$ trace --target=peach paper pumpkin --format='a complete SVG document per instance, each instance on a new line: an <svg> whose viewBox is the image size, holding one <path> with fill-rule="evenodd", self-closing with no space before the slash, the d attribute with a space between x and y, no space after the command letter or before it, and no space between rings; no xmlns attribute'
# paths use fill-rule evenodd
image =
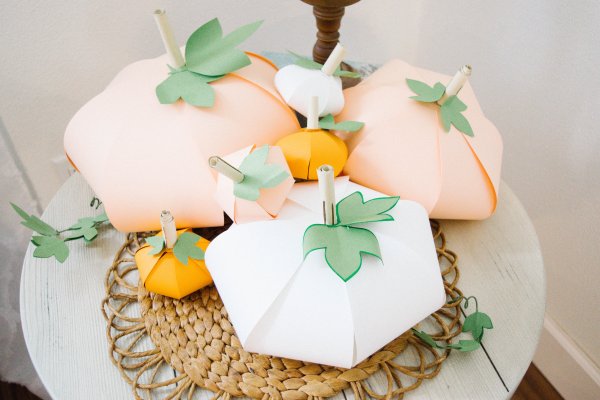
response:
<svg viewBox="0 0 600 400"><path fill-rule="evenodd" d="M298 121L276 90L273 81L277 69L271 62L257 55L248 53L251 64L212 83L216 96L214 106L209 108L196 107L180 100L173 104L159 104L154 88L168 76L167 56L139 61L124 68L103 91L80 109L69 123L64 138L65 151L76 168L81 172L97 195L103 202L110 221L119 231L135 231L156 230L161 227L156 217L164 208L172 211L179 227L195 227L218 226L224 223L223 211L214 198L216 187L215 174L208 166L206 161L212 154L227 154L255 143L275 143L279 138L299 129Z"/></svg>
<svg viewBox="0 0 600 400"><path fill-rule="evenodd" d="M399 60L391 60L357 86L345 90L346 107L335 119L364 121L366 126L359 132L345 135L349 151L349 156L343 172L353 177L353 181L389 195L397 195L404 199L417 201L424 206L432 218L453 219L485 219L495 211L499 184L503 144L498 130L484 115L469 83L464 86L457 96L469 107L463 113L473 128L474 137L467 136L452 126L449 132L445 132L439 117L439 107L435 104L420 103L410 98L415 95L406 84L406 78L422 81L431 86L437 82L448 84L450 76L415 67Z"/></svg>

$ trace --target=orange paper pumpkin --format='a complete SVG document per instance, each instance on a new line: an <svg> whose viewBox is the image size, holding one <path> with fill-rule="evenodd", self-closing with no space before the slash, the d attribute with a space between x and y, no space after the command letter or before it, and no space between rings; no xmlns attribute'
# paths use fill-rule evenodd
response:
<svg viewBox="0 0 600 400"><path fill-rule="evenodd" d="M344 167L348 156L348 151L346 145L343 140L331 133L321 129L314 129L304 128L297 132L284 137L277 142L277 146L281 148L294 178L308 180L317 180L317 168L324 164L331 165L334 169L334 176L339 175Z"/></svg>
<svg viewBox="0 0 600 400"><path fill-rule="evenodd" d="M135 261L142 281L146 289L152 292L174 298L179 299L200 289L212 283L212 279L207 269L203 260L188 259L188 266L181 263L175 256L172 249L165 249L158 254L154 255L149 253L154 249L147 244L138 249L135 255ZM208 248L209 241L202 237L195 245L204 251ZM177 232L178 236L185 232L191 231L191 229L182 229Z"/></svg>

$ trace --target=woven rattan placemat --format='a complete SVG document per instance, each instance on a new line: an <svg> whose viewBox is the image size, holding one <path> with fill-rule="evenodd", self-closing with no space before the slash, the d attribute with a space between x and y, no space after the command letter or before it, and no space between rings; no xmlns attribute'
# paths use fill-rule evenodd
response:
<svg viewBox="0 0 600 400"><path fill-rule="evenodd" d="M135 399L159 399L200 398L201 388L214 392L214 397L228 399L233 396L245 396L258 399L282 399L286 400L330 397L346 389L357 398L402 398L405 393L415 389L426 379L432 379L438 374L450 351L433 350L408 331L350 370L245 352L242 348L216 289L212 286L179 300L147 292L139 282L133 257L144 235L130 234L118 252L106 275L106 296L101 307L107 322L107 334L111 359L123 377L131 385ZM459 297L463 295L456 286L459 276L456 254L447 248L445 237L438 222L431 220L432 232L435 240L448 303L420 324L437 340L450 341L461 332ZM371 383L374 374L379 374L387 384L385 389L377 391ZM210 239L219 232L199 230L200 234Z"/></svg>

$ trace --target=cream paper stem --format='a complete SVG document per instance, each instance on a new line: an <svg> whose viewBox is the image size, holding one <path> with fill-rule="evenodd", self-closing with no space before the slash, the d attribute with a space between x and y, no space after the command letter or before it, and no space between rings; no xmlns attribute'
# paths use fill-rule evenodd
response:
<svg viewBox="0 0 600 400"><path fill-rule="evenodd" d="M169 57L171 66L175 68L181 68L185 63L179 47L175 39L165 12L164 10L154 10L154 18L158 28L165 48Z"/></svg>
<svg viewBox="0 0 600 400"><path fill-rule="evenodd" d="M173 217L170 211L163 210L160 215L160 219L166 248L171 249L173 248L177 240L177 234L176 225Z"/></svg>
<svg viewBox="0 0 600 400"><path fill-rule="evenodd" d="M470 76L473 68L469 65L463 65L457 72L448 84L444 93L437 103L441 105L445 103L449 97L457 95L467 81L469 76Z"/></svg>
<svg viewBox="0 0 600 400"><path fill-rule="evenodd" d="M236 183L241 183L244 179L244 174L221 158L217 156L210 157L208 162L209 166Z"/></svg>
<svg viewBox="0 0 600 400"><path fill-rule="evenodd" d="M319 129L319 96L312 96L309 101L309 105L307 115L307 129Z"/></svg>
<svg viewBox="0 0 600 400"><path fill-rule="evenodd" d="M335 225L335 199L334 176L334 168L329 165L321 165L317 170L319 190L323 201L323 205L324 223L327 225Z"/></svg>
<svg viewBox="0 0 600 400"><path fill-rule="evenodd" d="M339 42L330 54L330 55L324 64L321 70L324 73L328 75L333 75L336 70L342 62L346 52L343 46Z"/></svg>

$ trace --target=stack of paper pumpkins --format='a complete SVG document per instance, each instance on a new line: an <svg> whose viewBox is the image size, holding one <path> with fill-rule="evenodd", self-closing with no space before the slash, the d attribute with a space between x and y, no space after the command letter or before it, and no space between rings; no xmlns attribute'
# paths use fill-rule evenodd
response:
<svg viewBox="0 0 600 400"><path fill-rule="evenodd" d="M338 68L345 52L339 45L324 66L298 56L296 63L279 70L268 59L236 48L261 25L251 23L225 36L217 19L204 24L190 36L182 52L176 44L162 11L155 15L168 54L152 59L139 61L124 68L101 93L84 105L70 122L65 135L65 153L101 199L112 224L121 232L163 230L149 239L136 256L140 274L149 290L180 298L208 284L215 283L245 350L350 368L442 306L446 300L428 218L482 219L490 216L496 208L503 143L497 130L485 117L466 78L471 71L464 67L454 78L392 60L355 87L342 91L341 78L352 74ZM231 227L210 243L189 229L224 225L224 211L234 221ZM308 117L307 127L301 129L293 109ZM252 286L252 297L244 294Z"/></svg>

